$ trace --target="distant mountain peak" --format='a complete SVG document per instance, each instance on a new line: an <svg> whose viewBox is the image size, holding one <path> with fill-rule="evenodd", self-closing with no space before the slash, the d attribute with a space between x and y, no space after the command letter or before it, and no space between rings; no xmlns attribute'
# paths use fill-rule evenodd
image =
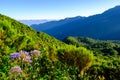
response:
<svg viewBox="0 0 120 80"><path fill-rule="evenodd" d="M120 8L120 5L118 5L113 8Z"/></svg>
<svg viewBox="0 0 120 80"><path fill-rule="evenodd" d="M120 5L118 5L105 11L104 13L117 12L115 11L120 12Z"/></svg>

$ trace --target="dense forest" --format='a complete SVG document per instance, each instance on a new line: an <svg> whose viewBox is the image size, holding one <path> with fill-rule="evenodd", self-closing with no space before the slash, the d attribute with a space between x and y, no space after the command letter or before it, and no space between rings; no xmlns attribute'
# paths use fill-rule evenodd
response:
<svg viewBox="0 0 120 80"><path fill-rule="evenodd" d="M94 40L89 38L79 37L67 37L63 42L56 39L42 32L37 32L33 29L32 28L17 21L9 17L0 14L0 80L114 80L119 80L120 78L119 73L120 75L120 46L119 41L106 41Z"/></svg>

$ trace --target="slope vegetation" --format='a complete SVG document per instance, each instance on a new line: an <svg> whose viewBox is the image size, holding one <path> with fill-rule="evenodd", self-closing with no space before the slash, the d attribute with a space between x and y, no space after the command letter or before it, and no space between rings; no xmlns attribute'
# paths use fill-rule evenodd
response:
<svg viewBox="0 0 120 80"><path fill-rule="evenodd" d="M0 80L25 80L23 79L32 80L36 80L40 79L45 80L53 80L58 79L62 80L67 79L79 79L83 78L79 76L80 74L82 77L92 64L93 59L93 55L92 51L85 49L87 48L80 47L78 48L72 45L68 45L46 34L42 32L35 32L32 28L17 21L9 17L0 14ZM78 56L80 56L76 58L73 57ZM72 64L70 61L70 60L72 60ZM81 57L82 55L83 57L82 59ZM81 65L78 64L81 64L82 64L82 68ZM65 59L69 59L69 62L68 60ZM80 62L78 63L75 62Z"/></svg>

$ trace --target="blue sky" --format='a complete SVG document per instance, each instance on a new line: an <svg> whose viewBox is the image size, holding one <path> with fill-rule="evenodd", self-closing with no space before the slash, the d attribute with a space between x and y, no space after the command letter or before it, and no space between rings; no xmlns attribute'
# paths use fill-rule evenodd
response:
<svg viewBox="0 0 120 80"><path fill-rule="evenodd" d="M120 0L0 0L0 13L3 14L4 14L13 18L18 19L62 19L66 17L85 16L87 16L96 14L104 12L104 11L117 5L120 5Z"/></svg>

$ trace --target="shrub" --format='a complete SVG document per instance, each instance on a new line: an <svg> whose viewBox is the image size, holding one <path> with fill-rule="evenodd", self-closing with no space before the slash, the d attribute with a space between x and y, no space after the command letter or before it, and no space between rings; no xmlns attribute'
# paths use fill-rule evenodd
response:
<svg viewBox="0 0 120 80"><path fill-rule="evenodd" d="M63 62L67 63L69 65L73 65L78 67L80 71L81 74L83 75L86 69L87 70L91 64L93 60L93 53L85 48L81 47L77 48L71 48L73 49L69 48L63 49L58 50L58 55L60 60Z"/></svg>

